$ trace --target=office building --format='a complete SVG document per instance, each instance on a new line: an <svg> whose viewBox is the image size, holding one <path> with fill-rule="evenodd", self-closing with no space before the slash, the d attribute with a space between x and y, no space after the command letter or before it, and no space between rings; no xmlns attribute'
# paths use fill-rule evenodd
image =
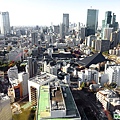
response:
<svg viewBox="0 0 120 120"><path fill-rule="evenodd" d="M32 34L31 32L32 40L32 45L38 45L38 33L37 32L33 32Z"/></svg>
<svg viewBox="0 0 120 120"><path fill-rule="evenodd" d="M0 93L0 120L12 120L12 114L10 102L10 98L6 95L4 93Z"/></svg>
<svg viewBox="0 0 120 120"><path fill-rule="evenodd" d="M101 35L102 39L106 39L104 37L104 29L114 28L112 30L112 32L117 31L119 24L118 26L118 22L116 22L116 16L114 12L113 15L111 11L106 11L105 14L105 18L106 19L102 20L102 28Z"/></svg>
<svg viewBox="0 0 120 120"><path fill-rule="evenodd" d="M65 38L65 24L64 26L61 22L60 27L60 37L61 39Z"/></svg>
<svg viewBox="0 0 120 120"><path fill-rule="evenodd" d="M41 74L29 79L28 81L28 85L29 97L29 103L30 101L33 105L37 105L38 101L39 92L40 90L39 91L40 87L41 86L45 84L48 84L49 82L54 81L57 79L57 76L47 73L43 72L41 72Z"/></svg>
<svg viewBox="0 0 120 120"><path fill-rule="evenodd" d="M27 63L26 68L26 72L29 73L29 78L30 78L36 75L37 73L37 63L36 58L28 57L27 58Z"/></svg>
<svg viewBox="0 0 120 120"><path fill-rule="evenodd" d="M28 81L29 77L28 73L22 72L20 73L18 73L18 78L22 86L22 96L24 97L28 95Z"/></svg>
<svg viewBox="0 0 120 120"><path fill-rule="evenodd" d="M67 120L65 119L70 120L81 120L81 117L79 113L73 97L69 87L67 84L60 84L60 82L58 81L54 81L56 82L51 82L47 85L45 85L41 86L39 90L38 105L36 113L36 120L42 120L40 119L49 120Z"/></svg>
<svg viewBox="0 0 120 120"><path fill-rule="evenodd" d="M111 41L111 46L109 47L113 48L117 46L118 44L119 42L120 44L120 30L118 30L111 33L110 43Z"/></svg>
<svg viewBox="0 0 120 120"><path fill-rule="evenodd" d="M80 30L80 36L81 40L85 40L85 30L86 28L85 27L81 27Z"/></svg>
<svg viewBox="0 0 120 120"><path fill-rule="evenodd" d="M54 33L59 34L60 32L60 26L59 25L55 26L54 24L53 29Z"/></svg>
<svg viewBox="0 0 120 120"><path fill-rule="evenodd" d="M96 41L97 37L95 35L91 35L86 38L86 43L88 47L92 47L92 41Z"/></svg>
<svg viewBox="0 0 120 120"><path fill-rule="evenodd" d="M108 51L110 48L110 40L96 40L95 45L95 50L101 52Z"/></svg>
<svg viewBox="0 0 120 120"><path fill-rule="evenodd" d="M111 34L113 30L113 28L109 28L111 27L107 28L104 28L103 31L103 39L106 40L110 40Z"/></svg>
<svg viewBox="0 0 120 120"><path fill-rule="evenodd" d="M9 16L9 12L2 12L0 13L1 21L1 34L8 35L6 34L10 34L10 23Z"/></svg>
<svg viewBox="0 0 120 120"><path fill-rule="evenodd" d="M105 27L109 27L110 23L111 25L112 15L111 16L112 12L110 11L106 11L105 14Z"/></svg>
<svg viewBox="0 0 120 120"><path fill-rule="evenodd" d="M63 14L63 25L65 28L65 29L64 33L67 34L68 34L69 30L69 14Z"/></svg>
<svg viewBox="0 0 120 120"><path fill-rule="evenodd" d="M87 29L87 36L91 35L95 35L96 30L97 32L98 22L98 10L94 9L88 9L87 12L87 21L86 25Z"/></svg>

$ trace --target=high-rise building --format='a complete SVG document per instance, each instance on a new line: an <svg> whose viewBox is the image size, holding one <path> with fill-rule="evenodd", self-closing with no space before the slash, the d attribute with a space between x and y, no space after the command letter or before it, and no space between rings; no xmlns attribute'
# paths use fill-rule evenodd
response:
<svg viewBox="0 0 120 120"><path fill-rule="evenodd" d="M116 21L116 16L114 12L111 20L111 24L114 24Z"/></svg>
<svg viewBox="0 0 120 120"><path fill-rule="evenodd" d="M9 16L9 12L2 12L0 13L1 21L1 34L8 35L6 34L10 34L10 23Z"/></svg>
<svg viewBox="0 0 120 120"><path fill-rule="evenodd" d="M22 96L24 97L28 95L28 81L29 77L28 79L29 75L30 74L23 72L22 72L18 74L18 78L22 86Z"/></svg>
<svg viewBox="0 0 120 120"><path fill-rule="evenodd" d="M62 24L60 24L60 37L61 39L65 38L65 31L64 33L65 29L65 26Z"/></svg>
<svg viewBox="0 0 120 120"><path fill-rule="evenodd" d="M32 38L32 45L38 45L38 33L37 32L33 32L32 34L31 32Z"/></svg>
<svg viewBox="0 0 120 120"><path fill-rule="evenodd" d="M53 29L54 33L55 33L59 34L60 32L60 26L59 25L55 26L54 24Z"/></svg>
<svg viewBox="0 0 120 120"><path fill-rule="evenodd" d="M112 16L111 14L113 13L111 11L107 11L106 13L105 11L105 25L106 27L111 24Z"/></svg>
<svg viewBox="0 0 120 120"><path fill-rule="evenodd" d="M105 14L105 20L102 20L102 28L101 35L102 39L106 39L104 37L104 29L114 28L112 30L112 32L117 31L119 24L118 26L118 22L116 22L116 16L113 12L113 15L111 11L106 11Z"/></svg>
<svg viewBox="0 0 120 120"><path fill-rule="evenodd" d="M66 35L68 33L69 29L69 14L63 14L63 24L65 27L65 31L64 31Z"/></svg>
<svg viewBox="0 0 120 120"><path fill-rule="evenodd" d="M96 29L97 31L98 23L98 10L94 9L88 9L87 14L87 24L86 22L87 29L87 33L88 37L90 35L95 35Z"/></svg>
<svg viewBox="0 0 120 120"><path fill-rule="evenodd" d="M113 30L113 28L109 28L111 27L107 28L104 28L103 31L103 39L106 40L110 40L111 34Z"/></svg>
<svg viewBox="0 0 120 120"><path fill-rule="evenodd" d="M36 58L28 57L27 57L28 62L26 66L26 72L29 73L29 78L30 78L34 77L37 73L37 63Z"/></svg>
<svg viewBox="0 0 120 120"><path fill-rule="evenodd" d="M108 51L110 48L110 40L103 40L99 39L101 40L96 40L95 45L95 50L101 52Z"/></svg>

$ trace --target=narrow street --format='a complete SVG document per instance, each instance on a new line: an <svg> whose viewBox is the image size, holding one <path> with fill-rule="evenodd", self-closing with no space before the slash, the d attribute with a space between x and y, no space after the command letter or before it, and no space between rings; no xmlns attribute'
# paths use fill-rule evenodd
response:
<svg viewBox="0 0 120 120"><path fill-rule="evenodd" d="M108 120L108 119L103 110L102 106L98 103L97 102L95 98L95 95L92 93L86 92L86 90L76 90L78 89L74 90L76 89L72 90L73 95L77 106L79 111L82 118L82 120Z"/></svg>

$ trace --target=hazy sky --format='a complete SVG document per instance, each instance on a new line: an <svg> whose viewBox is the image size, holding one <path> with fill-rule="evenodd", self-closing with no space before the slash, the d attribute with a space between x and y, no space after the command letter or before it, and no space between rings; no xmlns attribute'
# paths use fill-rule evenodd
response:
<svg viewBox="0 0 120 120"><path fill-rule="evenodd" d="M10 15L10 22L11 26L13 26L18 25L16 26L23 25L50 25L52 21L54 25L56 25L63 21L62 20L63 13L69 13L70 21L71 22L76 22L74 23L80 22L86 24L87 13L87 9L91 8L91 5L93 9L98 9L99 11L99 19L98 23L100 26L102 22L102 18L103 20L105 16L105 11L110 11L114 12L117 16L117 20L120 24L120 0L0 0L0 11L8 11Z"/></svg>

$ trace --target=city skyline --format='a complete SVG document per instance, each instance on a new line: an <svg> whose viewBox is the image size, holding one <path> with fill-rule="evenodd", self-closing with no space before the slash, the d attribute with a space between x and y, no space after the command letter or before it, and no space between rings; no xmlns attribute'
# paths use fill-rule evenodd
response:
<svg viewBox="0 0 120 120"><path fill-rule="evenodd" d="M99 10L98 21L98 26L100 26L102 25L102 21L105 17L105 12L107 11L111 11L116 14L116 21L120 22L119 12L120 10L119 5L120 1L116 0L112 1L112 0L108 3L108 2L103 0L99 1L93 0L68 0L65 1L61 0L51 0L53 1L47 0L43 0L45 1L39 0L33 0L35 1L29 0L20 0L22 1L14 0L0 0L1 4L0 5L0 10L1 12L5 12L8 11L10 15L10 25L13 26L26 26L31 25L29 26L38 25L47 25L47 26L51 25L52 22L54 24L52 25L57 25L61 23L62 23L62 19L63 13L68 13L69 15L70 22L75 23L80 22L86 25L87 15L87 9L91 9L90 8Z"/></svg>

